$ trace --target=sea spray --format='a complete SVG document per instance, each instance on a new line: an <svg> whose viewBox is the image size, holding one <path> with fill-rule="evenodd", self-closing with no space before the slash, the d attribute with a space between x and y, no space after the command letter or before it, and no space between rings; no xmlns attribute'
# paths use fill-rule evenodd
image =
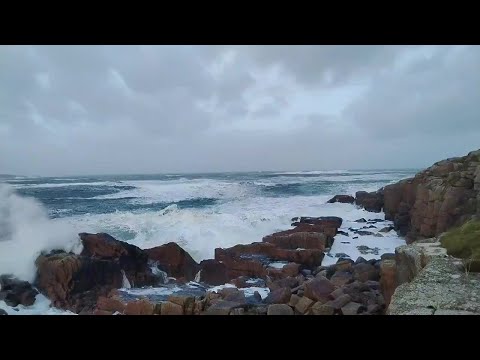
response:
<svg viewBox="0 0 480 360"><path fill-rule="evenodd" d="M74 230L66 224L52 221L48 217L46 209L35 199L20 196L16 194L11 186L0 183L0 274L12 274L22 280L33 281L35 276L35 260L42 251L48 251L54 249L63 249L70 251L78 252L81 248L78 237Z"/></svg>

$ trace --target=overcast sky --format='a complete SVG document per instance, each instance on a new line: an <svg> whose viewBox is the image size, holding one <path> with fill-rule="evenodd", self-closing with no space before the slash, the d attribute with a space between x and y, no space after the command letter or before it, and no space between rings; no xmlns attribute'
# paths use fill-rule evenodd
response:
<svg viewBox="0 0 480 360"><path fill-rule="evenodd" d="M212 171L355 169L363 168L420 168L446 157L461 155L480 147L480 47L476 46L0 46L0 173L44 175L193 172Z"/></svg>

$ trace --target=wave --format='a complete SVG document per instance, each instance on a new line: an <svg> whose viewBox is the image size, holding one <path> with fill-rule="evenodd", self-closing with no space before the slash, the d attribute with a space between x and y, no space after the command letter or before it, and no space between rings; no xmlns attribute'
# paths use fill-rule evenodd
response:
<svg viewBox="0 0 480 360"><path fill-rule="evenodd" d="M0 184L0 274L11 274L28 281L33 281L35 270L34 261L41 251L59 248L65 248L71 250L78 250L78 237L73 229L65 224L55 222L48 218L48 214L45 208L35 199L18 196L9 185Z"/></svg>

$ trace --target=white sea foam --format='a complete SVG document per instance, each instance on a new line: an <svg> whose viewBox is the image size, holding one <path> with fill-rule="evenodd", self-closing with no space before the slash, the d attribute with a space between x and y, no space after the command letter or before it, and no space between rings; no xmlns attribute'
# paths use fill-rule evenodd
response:
<svg viewBox="0 0 480 360"><path fill-rule="evenodd" d="M6 311L8 315L77 315L72 312L51 307L51 301L43 295L39 294L36 296L35 303L31 306L27 306L19 305L15 307L11 307L7 305L4 301L0 301L0 308Z"/></svg>
<svg viewBox="0 0 480 360"><path fill-rule="evenodd" d="M16 188L56 188L60 187L79 186L119 186L126 185L122 182L113 182L102 181L98 182L77 182L73 183L69 182L65 183L53 183L31 184L11 184Z"/></svg>
<svg viewBox="0 0 480 360"><path fill-rule="evenodd" d="M33 281L35 269L34 261L42 250L49 250L57 248L63 248L70 250L79 251L78 244L78 236L72 227L60 222L55 222L49 219L46 211L40 203L30 198L21 197L15 194L10 186L0 183L0 274L10 273L24 280Z"/></svg>

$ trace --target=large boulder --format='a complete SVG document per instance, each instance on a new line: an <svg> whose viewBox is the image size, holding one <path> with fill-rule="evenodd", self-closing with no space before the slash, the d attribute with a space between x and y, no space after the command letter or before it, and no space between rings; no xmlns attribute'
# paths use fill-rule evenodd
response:
<svg viewBox="0 0 480 360"><path fill-rule="evenodd" d="M227 268L225 264L214 259L210 259L204 260L200 263L200 270L196 277L195 276L195 281L199 282L203 282L207 284L215 286L224 284L229 281Z"/></svg>
<svg viewBox="0 0 480 360"><path fill-rule="evenodd" d="M370 212L381 212L384 205L384 196L382 191L373 192L357 191L355 197L355 203L359 206Z"/></svg>
<svg viewBox="0 0 480 360"><path fill-rule="evenodd" d="M30 306L34 304L36 296L39 292L28 282L19 280L9 275L0 275L0 300L4 300L7 305L14 307L18 305Z"/></svg>
<svg viewBox="0 0 480 360"><path fill-rule="evenodd" d="M327 201L327 203L335 203L337 202L342 203L346 203L353 204L355 200L355 199L353 196L349 195L335 195L334 197Z"/></svg>
<svg viewBox="0 0 480 360"><path fill-rule="evenodd" d="M79 236L84 246L80 256L116 262L124 272L131 285L139 287L142 286L155 285L158 281L157 277L153 274L148 262L148 253L136 246L117 240L108 234L104 233L93 234L85 233L80 233Z"/></svg>
<svg viewBox="0 0 480 360"><path fill-rule="evenodd" d="M87 311L94 308L98 297L107 293L113 288L120 288L123 283L123 274L119 263L114 261L87 257L64 252L55 251L49 254L42 254L36 259L37 273L36 284L39 290L47 296L52 302L55 307L66 308L78 313L86 309Z"/></svg>
<svg viewBox="0 0 480 360"><path fill-rule="evenodd" d="M193 280L200 269L199 264L182 248L177 243L171 242L160 246L145 250L146 253L149 259L160 263L164 271L166 271L168 275L177 278L183 278L188 281Z"/></svg>
<svg viewBox="0 0 480 360"><path fill-rule="evenodd" d="M335 290L335 285L326 278L319 276L309 281L305 282L304 287L304 296L305 296L318 302L325 303L330 299L329 295Z"/></svg>

